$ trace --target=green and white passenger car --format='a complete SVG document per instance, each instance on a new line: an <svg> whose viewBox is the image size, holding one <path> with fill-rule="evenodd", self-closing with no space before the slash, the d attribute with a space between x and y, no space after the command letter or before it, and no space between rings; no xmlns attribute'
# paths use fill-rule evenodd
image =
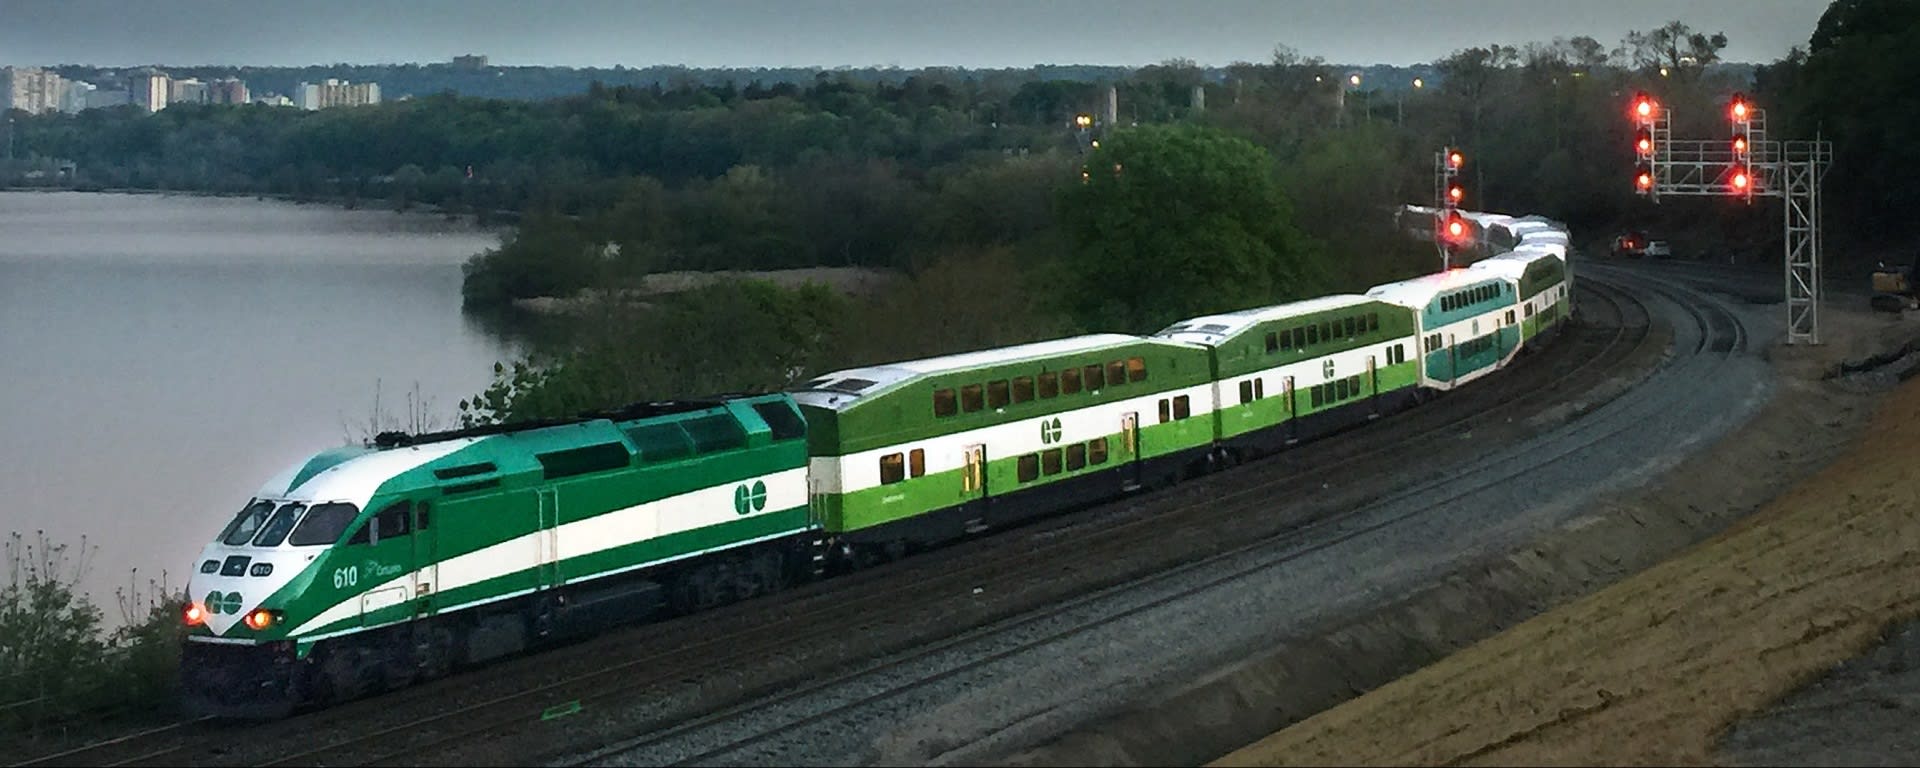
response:
<svg viewBox="0 0 1920 768"><path fill-rule="evenodd" d="M1421 386L1442 391L1460 387L1499 369L1519 350L1520 340L1517 293L1513 282L1499 275L1469 268L1457 268L1448 271L1374 287L1365 295L1376 300L1412 310L1419 339L1419 358L1421 362Z"/></svg>
<svg viewBox="0 0 1920 768"><path fill-rule="evenodd" d="M1215 442L1208 350L1197 345L1105 333L835 372L811 380L793 394L809 423L811 503L826 532L850 547L882 547L896 554L906 545L934 542L1027 519L1070 503L1089 501L1178 476L1187 465L1204 460Z"/></svg>
<svg viewBox="0 0 1920 768"><path fill-rule="evenodd" d="M1209 350L1221 448L1230 460L1270 452L1398 410L1415 402L1421 379L1413 313L1403 307L1357 295L1338 295L1248 310L1204 316L1178 322L1159 332L1155 337L1201 345Z"/></svg>

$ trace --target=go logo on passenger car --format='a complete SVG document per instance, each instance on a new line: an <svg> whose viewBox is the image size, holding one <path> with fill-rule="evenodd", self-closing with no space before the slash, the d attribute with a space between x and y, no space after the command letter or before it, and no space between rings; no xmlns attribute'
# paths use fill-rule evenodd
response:
<svg viewBox="0 0 1920 768"><path fill-rule="evenodd" d="M766 488L763 481L755 481L751 487L743 484L736 488L735 497L735 509L737 514L744 515L763 510L766 503Z"/></svg>
<svg viewBox="0 0 1920 768"><path fill-rule="evenodd" d="M1062 434L1061 420L1057 417L1050 420L1044 420L1040 421L1040 430L1043 444L1052 444L1060 441Z"/></svg>

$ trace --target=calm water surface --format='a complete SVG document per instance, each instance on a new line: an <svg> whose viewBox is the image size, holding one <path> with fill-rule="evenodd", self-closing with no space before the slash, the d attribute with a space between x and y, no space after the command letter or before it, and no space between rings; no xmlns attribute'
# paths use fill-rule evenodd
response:
<svg viewBox="0 0 1920 768"><path fill-rule="evenodd" d="M439 427L453 427L456 402L485 388L493 365L517 352L461 316L461 262L498 242L497 235L438 217L263 201L147 195L0 192L0 532L45 533L57 542L95 546L83 583L112 623L118 622L114 588L166 574L171 587L181 587L198 551L272 474L310 454L366 435L378 386L381 409L402 419L415 386Z"/></svg>

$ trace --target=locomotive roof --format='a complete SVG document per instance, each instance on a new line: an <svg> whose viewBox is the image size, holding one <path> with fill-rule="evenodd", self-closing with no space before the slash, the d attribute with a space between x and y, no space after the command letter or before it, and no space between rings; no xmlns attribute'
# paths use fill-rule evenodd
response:
<svg viewBox="0 0 1920 768"><path fill-rule="evenodd" d="M1080 336L832 372L815 378L792 391L793 400L806 405L841 410L849 407L863 397L881 393L899 384L929 375L1115 347L1140 342L1148 339L1120 334L1091 334Z"/></svg>
<svg viewBox="0 0 1920 768"><path fill-rule="evenodd" d="M1294 317L1369 303L1375 300L1358 294L1342 294L1225 313L1203 316L1177 322L1157 333L1152 337L1213 346L1263 322Z"/></svg>
<svg viewBox="0 0 1920 768"><path fill-rule="evenodd" d="M277 475L264 486L257 495L263 498L311 502L345 501L363 507L381 485L396 476L470 446L485 438L460 438L418 445L384 450L349 448L326 451Z"/></svg>

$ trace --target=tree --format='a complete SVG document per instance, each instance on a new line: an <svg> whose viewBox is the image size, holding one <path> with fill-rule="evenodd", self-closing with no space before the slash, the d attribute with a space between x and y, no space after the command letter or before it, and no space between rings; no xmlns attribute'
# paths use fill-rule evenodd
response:
<svg viewBox="0 0 1920 768"><path fill-rule="evenodd" d="M1124 331L1148 332L1184 316L1259 306L1311 294L1325 284L1308 243L1291 225L1291 206L1274 179L1271 159L1266 150L1213 129L1191 126L1146 126L1120 131L1089 156L1084 184L1068 186L1061 206L1071 244L1058 281L1068 303L1087 327Z"/></svg>

